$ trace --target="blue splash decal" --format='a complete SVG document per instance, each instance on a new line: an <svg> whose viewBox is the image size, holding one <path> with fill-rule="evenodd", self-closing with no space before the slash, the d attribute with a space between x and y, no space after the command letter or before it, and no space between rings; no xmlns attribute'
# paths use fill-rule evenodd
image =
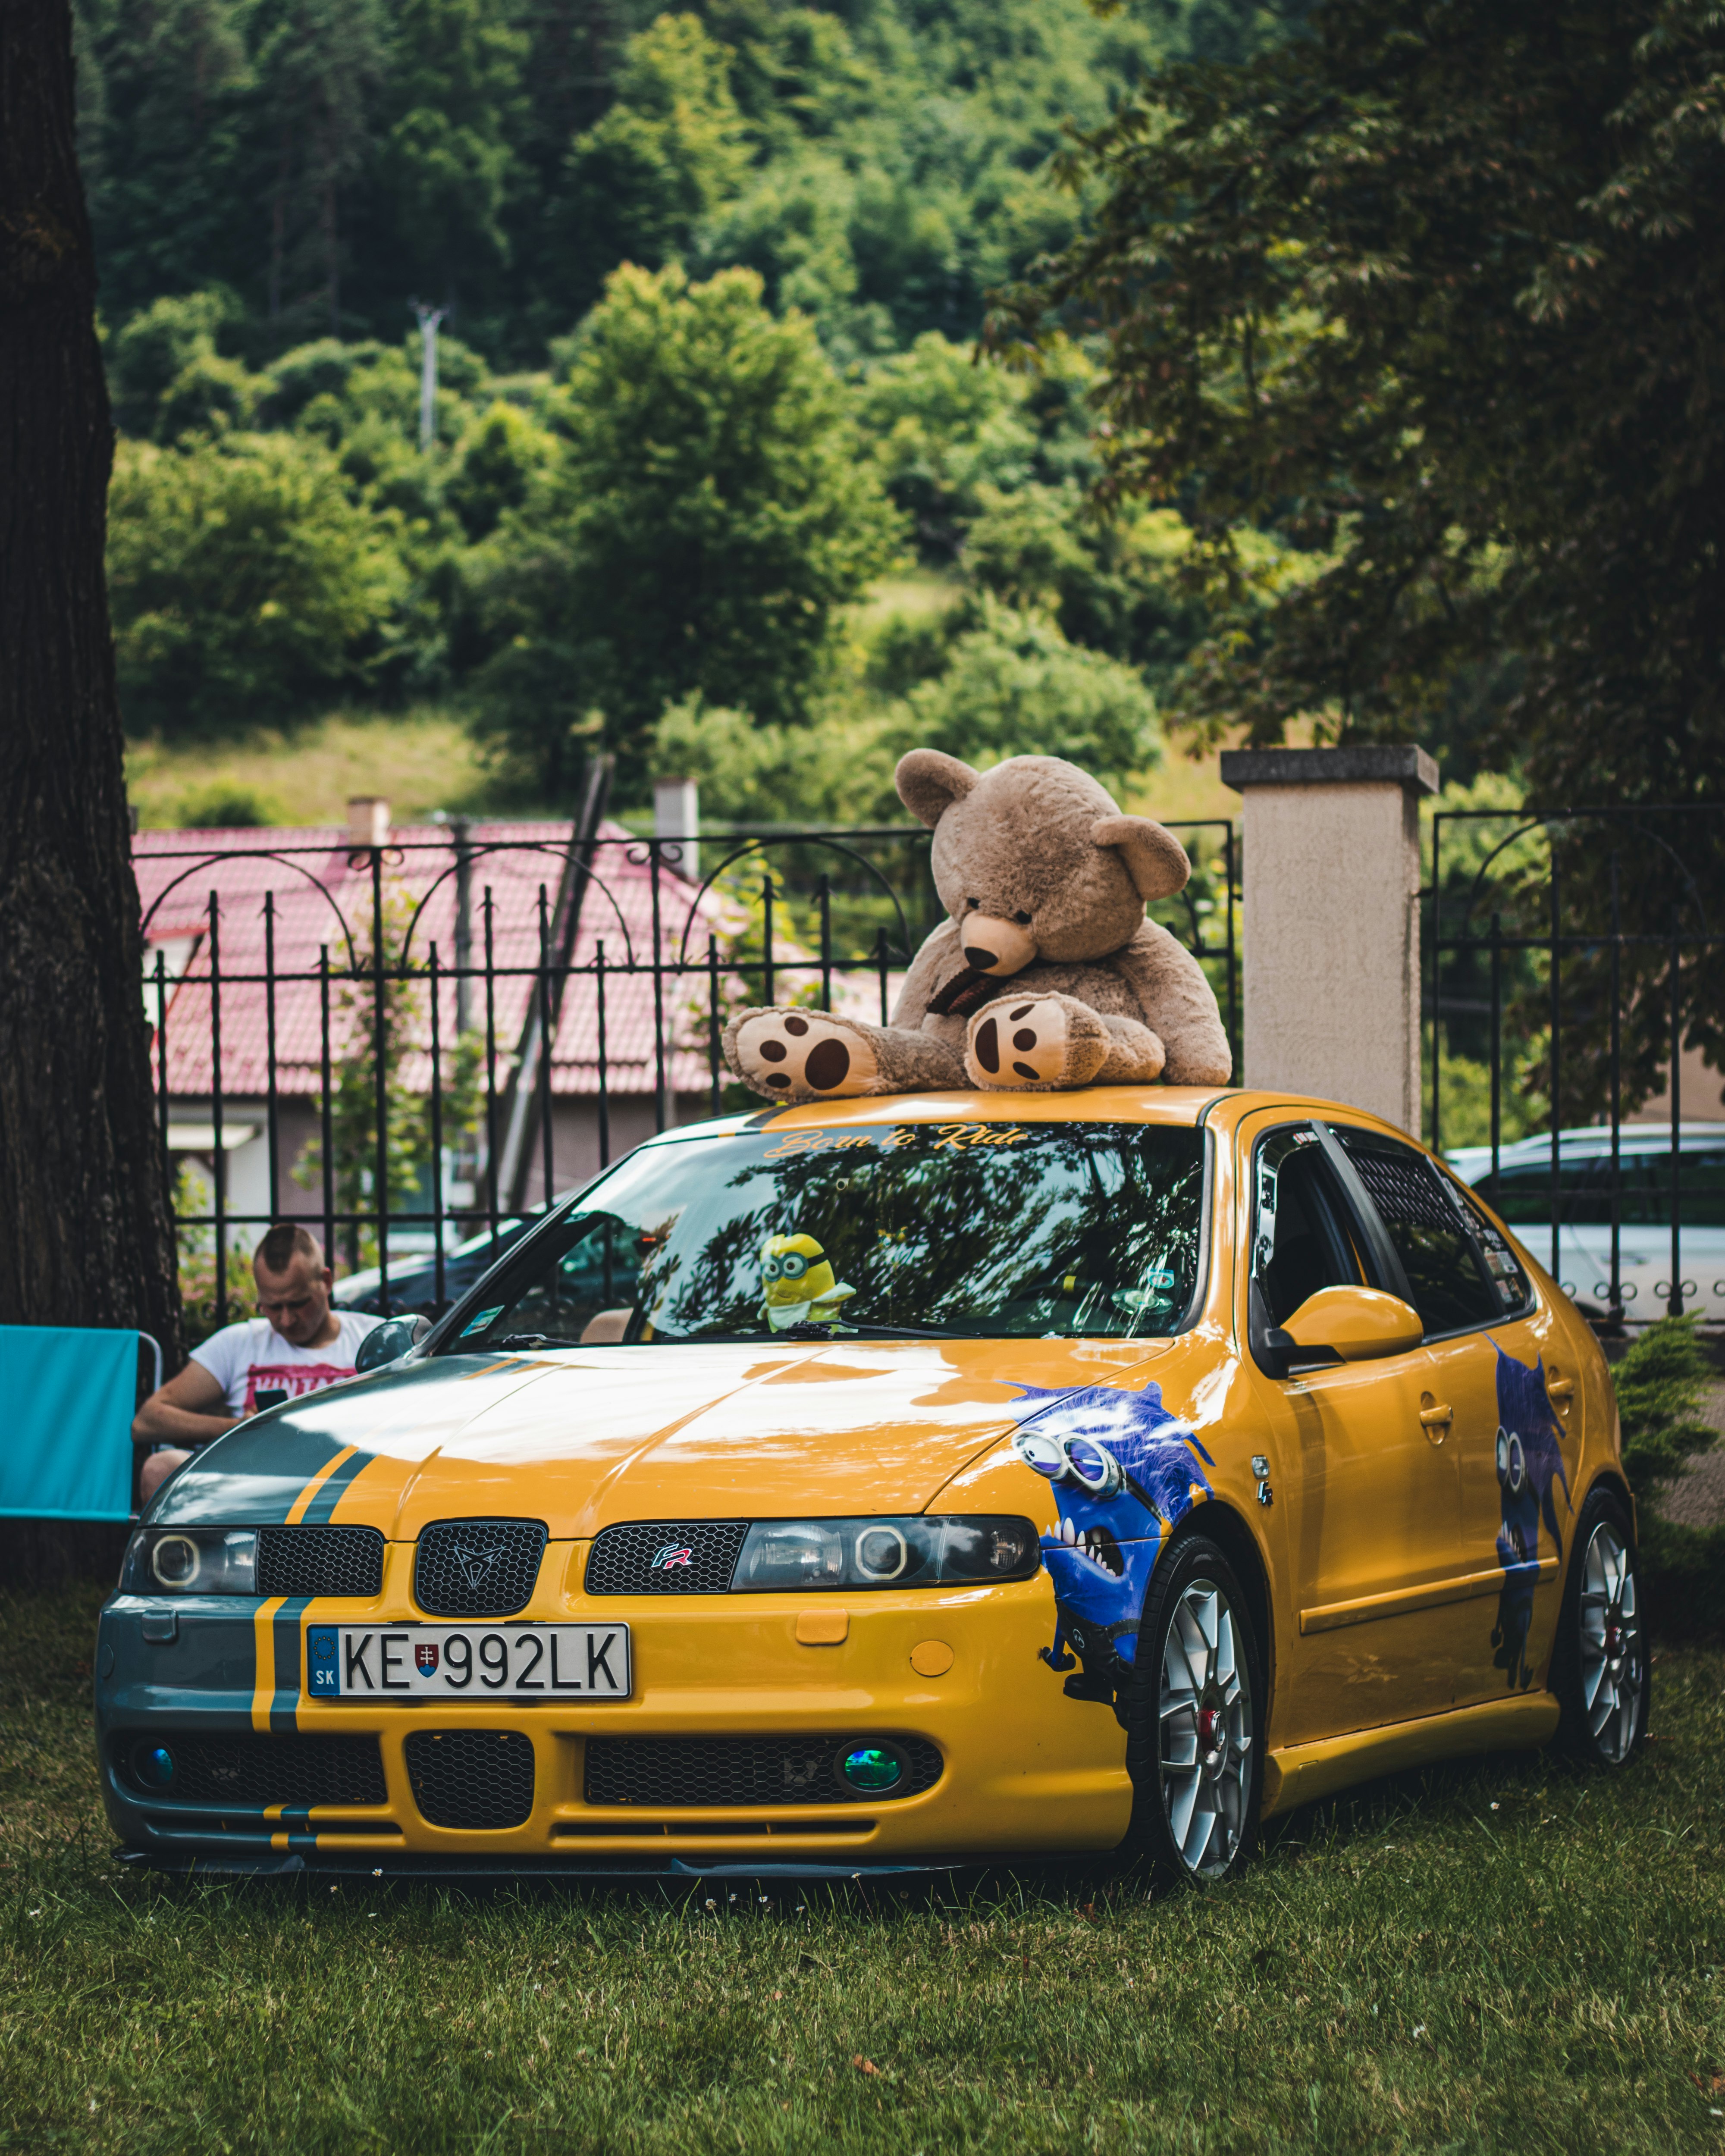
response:
<svg viewBox="0 0 1725 2156"><path fill-rule="evenodd" d="M1573 1512L1573 1502L1560 1450L1562 1431L1550 1403L1542 1357L1531 1369L1499 1349L1497 1372L1497 1466L1502 1512L1496 1553L1506 1575L1493 1632L1494 1666L1505 1670L1508 1689L1527 1688L1533 1675L1526 1654L1538 1572L1538 1532L1543 1519L1561 1558L1563 1545L1555 1504L1555 1487L1561 1482L1568 1510Z"/></svg>
<svg viewBox="0 0 1725 2156"><path fill-rule="evenodd" d="M1165 1408L1159 1385L1152 1381L1137 1392L1103 1386L1050 1389L1021 1384L1014 1446L1026 1463L1052 1482L1059 1515L1059 1528L1041 1537L1042 1558L1053 1582L1056 1602L1055 1639L1040 1655L1057 1671L1075 1668L1068 1642L1083 1664L1083 1676L1068 1678L1065 1690L1073 1697L1114 1702L1135 1661L1137 1637L1149 1578L1164 1539L1211 1487L1199 1463L1214 1465L1189 1424Z"/></svg>

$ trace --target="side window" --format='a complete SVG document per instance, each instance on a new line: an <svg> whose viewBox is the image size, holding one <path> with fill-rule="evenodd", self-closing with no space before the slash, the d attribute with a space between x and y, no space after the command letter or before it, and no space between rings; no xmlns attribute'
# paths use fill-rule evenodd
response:
<svg viewBox="0 0 1725 2156"><path fill-rule="evenodd" d="M1364 1284L1364 1276L1343 1208L1337 1203L1321 1145L1309 1126L1273 1132L1257 1148L1253 1270L1268 1307L1271 1323L1281 1327L1312 1294L1326 1286Z"/></svg>
<svg viewBox="0 0 1725 2156"><path fill-rule="evenodd" d="M1479 1252L1495 1285L1502 1307L1498 1316L1506 1317L1522 1313L1532 1303L1531 1283L1515 1256L1507 1241L1468 1191L1457 1189L1445 1181L1443 1187L1452 1199L1460 1198L1468 1216Z"/></svg>
<svg viewBox="0 0 1725 2156"><path fill-rule="evenodd" d="M556 1232L567 1238L562 1254L552 1263L555 1245L540 1245L538 1260L524 1281L518 1268L505 1292L516 1299L501 1302L482 1329L476 1317L462 1337L480 1330L487 1338L536 1333L556 1343L578 1344L588 1323L602 1312L625 1308L634 1302L641 1267L662 1238L609 1214L579 1215Z"/></svg>
<svg viewBox="0 0 1725 2156"><path fill-rule="evenodd" d="M1506 1314L1497 1282L1488 1274L1473 1236L1471 1211L1424 1155L1405 1144L1347 1126L1331 1126L1377 1210L1408 1277L1409 1296L1429 1337L1497 1322Z"/></svg>

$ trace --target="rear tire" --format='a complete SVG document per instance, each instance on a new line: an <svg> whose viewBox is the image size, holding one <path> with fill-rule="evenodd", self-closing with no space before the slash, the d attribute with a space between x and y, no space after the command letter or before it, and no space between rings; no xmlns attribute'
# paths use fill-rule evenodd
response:
<svg viewBox="0 0 1725 2156"><path fill-rule="evenodd" d="M1591 1766L1610 1769L1627 1764L1642 1747L1651 1703L1651 1667L1643 1618L1637 1555L1625 1508L1610 1491L1596 1490L1584 1504L1574 1538L1553 1653L1552 1686L1561 1707L1558 1742L1574 1757Z"/></svg>
<svg viewBox="0 0 1725 2156"><path fill-rule="evenodd" d="M1128 1713L1127 1763L1135 1785L1134 1809L1124 1851L1147 1861L1165 1884L1214 1883L1238 1874L1255 1845L1262 1779L1265 1697L1261 1661L1249 1604L1227 1556L1205 1536L1192 1532L1164 1549L1153 1574L1137 1640Z"/></svg>

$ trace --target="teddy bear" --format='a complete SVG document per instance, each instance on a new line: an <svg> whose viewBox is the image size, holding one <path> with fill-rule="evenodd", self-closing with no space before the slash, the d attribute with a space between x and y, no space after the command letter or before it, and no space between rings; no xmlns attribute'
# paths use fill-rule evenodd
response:
<svg viewBox="0 0 1725 2156"><path fill-rule="evenodd" d="M1046 756L1015 756L983 773L942 752L919 748L900 759L894 780L903 803L932 831L932 877L948 916L924 941L911 963L888 1025L797 1008L742 1009L724 1029L723 1050L731 1070L761 1096L781 1102L956 1089L1051 1091L1098 1084L1224 1084L1231 1075L1231 1054L1213 993L1195 959L1166 931L1145 918L1145 904L1181 890L1191 867L1178 839L1151 819L1124 814L1099 782L1066 761Z"/></svg>

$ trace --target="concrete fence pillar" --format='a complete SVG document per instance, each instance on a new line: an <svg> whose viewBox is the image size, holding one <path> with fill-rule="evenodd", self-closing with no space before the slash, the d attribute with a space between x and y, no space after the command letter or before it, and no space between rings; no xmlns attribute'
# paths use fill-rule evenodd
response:
<svg viewBox="0 0 1725 2156"><path fill-rule="evenodd" d="M1243 795L1244 1083L1313 1094L1367 1109L1418 1137L1421 1122L1419 798L1439 785L1432 757L1414 745L1224 752L1220 776Z"/></svg>

